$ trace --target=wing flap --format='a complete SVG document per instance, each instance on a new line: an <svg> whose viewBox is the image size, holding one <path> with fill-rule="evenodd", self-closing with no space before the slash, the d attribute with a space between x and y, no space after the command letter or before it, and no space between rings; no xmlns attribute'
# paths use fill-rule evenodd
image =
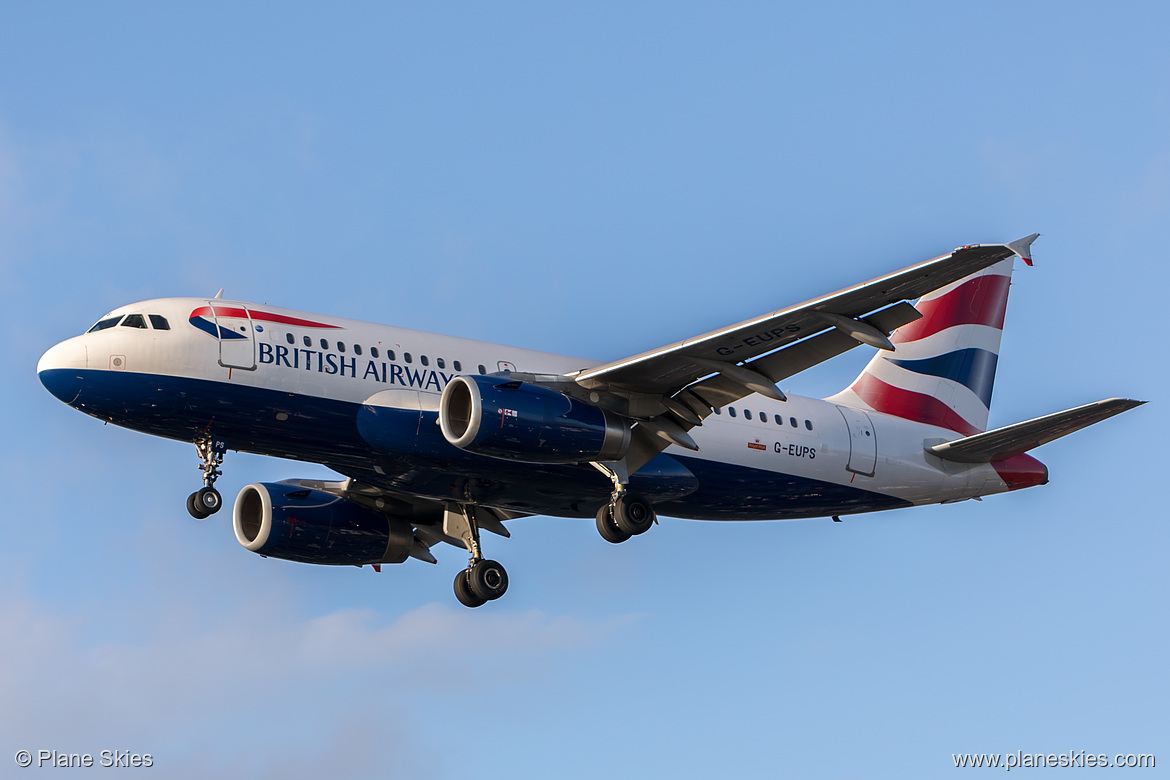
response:
<svg viewBox="0 0 1170 780"><path fill-rule="evenodd" d="M926 448L928 452L946 460L963 463L988 463L1000 461L1015 456L1141 405L1146 402L1131 399L1113 398L1096 402Z"/></svg>

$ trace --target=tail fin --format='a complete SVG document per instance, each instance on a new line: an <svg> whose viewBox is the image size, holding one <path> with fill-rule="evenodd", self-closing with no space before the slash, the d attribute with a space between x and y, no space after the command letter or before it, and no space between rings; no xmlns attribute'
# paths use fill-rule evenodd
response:
<svg viewBox="0 0 1170 780"><path fill-rule="evenodd" d="M877 354L850 387L827 400L846 406L856 407L943 427L969 436L986 430L1014 258L1010 258L925 296L914 305L923 317L895 331L890 337L896 351ZM1028 261L1027 248L1033 236L1009 246Z"/></svg>

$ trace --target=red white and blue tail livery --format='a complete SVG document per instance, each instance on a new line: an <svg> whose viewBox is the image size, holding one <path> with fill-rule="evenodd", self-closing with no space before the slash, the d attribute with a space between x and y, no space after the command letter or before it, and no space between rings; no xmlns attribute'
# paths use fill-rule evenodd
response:
<svg viewBox="0 0 1170 780"><path fill-rule="evenodd" d="M852 385L832 401L945 428L967 435L986 430L1014 260L1010 258L921 298L914 306L923 317L897 330L890 337L896 351L878 353Z"/></svg>
<svg viewBox="0 0 1170 780"><path fill-rule="evenodd" d="M1045 483L1048 470L1027 451L1143 403L1117 397L988 431L987 427L1014 258L1030 261L1031 236L1008 244L973 245L852 287L638 355L602 362L215 297L171 298L129 304L101 318L88 332L49 348L38 365L39 379L60 400L100 420L196 445L205 484L186 500L190 514L203 518L222 508L216 485L228 449L326 464L344 478L248 484L238 493L232 512L235 535L245 548L271 558L330 565L379 566L414 559L437 563L431 549L442 542L467 549L471 563L454 578L456 597L474 607L503 596L509 582L504 566L483 556L480 531L508 537L507 520L526 515L593 517L602 537L617 544L649 530L658 515L718 521L827 517L966 500ZM778 388L797 373L862 344L880 350L850 387L826 399L804 398Z"/></svg>

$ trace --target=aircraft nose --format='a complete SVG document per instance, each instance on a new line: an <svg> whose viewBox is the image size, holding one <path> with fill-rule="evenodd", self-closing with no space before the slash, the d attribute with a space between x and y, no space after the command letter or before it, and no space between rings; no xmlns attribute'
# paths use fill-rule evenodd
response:
<svg viewBox="0 0 1170 780"><path fill-rule="evenodd" d="M37 370L40 380L49 392L64 402L70 404L79 396L83 380L82 372L87 366L87 347L78 337L60 343L47 350L38 362Z"/></svg>

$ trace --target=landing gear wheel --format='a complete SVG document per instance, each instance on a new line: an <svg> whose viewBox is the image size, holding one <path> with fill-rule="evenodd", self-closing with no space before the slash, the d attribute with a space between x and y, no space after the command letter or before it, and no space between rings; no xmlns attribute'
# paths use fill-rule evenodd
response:
<svg viewBox="0 0 1170 780"><path fill-rule="evenodd" d="M464 605L471 608L475 608L483 605L488 600L479 597L470 590L469 581L470 568L460 571L456 576L454 582L454 591L457 598Z"/></svg>
<svg viewBox="0 0 1170 780"><path fill-rule="evenodd" d="M625 532L618 528L614 522L612 516L612 509L610 504L604 504L598 512L596 518L596 522L597 528L601 536L607 541L616 544L621 543L629 539L631 534Z"/></svg>
<svg viewBox="0 0 1170 780"><path fill-rule="evenodd" d="M193 495L193 504L202 512L204 517L211 515L219 511L222 506L222 498L218 491L212 487L208 486L201 489Z"/></svg>
<svg viewBox="0 0 1170 780"><path fill-rule="evenodd" d="M623 492L614 503L613 510L613 522L620 531L632 536L644 533L652 526L655 520L655 512L650 502L635 493Z"/></svg>
<svg viewBox="0 0 1170 780"><path fill-rule="evenodd" d="M187 502L187 509L190 515L196 519L203 520L209 515L200 509L196 500L197 496L197 493L193 493L188 496Z"/></svg>
<svg viewBox="0 0 1170 780"><path fill-rule="evenodd" d="M495 600L504 595L508 586L508 577L505 569L500 563L490 560L480 560L469 569L468 584L472 593L485 601Z"/></svg>
<svg viewBox="0 0 1170 780"><path fill-rule="evenodd" d="M222 464L227 445L225 439L204 437L193 441L202 463L198 467L203 474L204 487L189 496L187 500L187 510L194 518L202 520L222 509L222 497L214 488L214 483L222 473L218 466Z"/></svg>

